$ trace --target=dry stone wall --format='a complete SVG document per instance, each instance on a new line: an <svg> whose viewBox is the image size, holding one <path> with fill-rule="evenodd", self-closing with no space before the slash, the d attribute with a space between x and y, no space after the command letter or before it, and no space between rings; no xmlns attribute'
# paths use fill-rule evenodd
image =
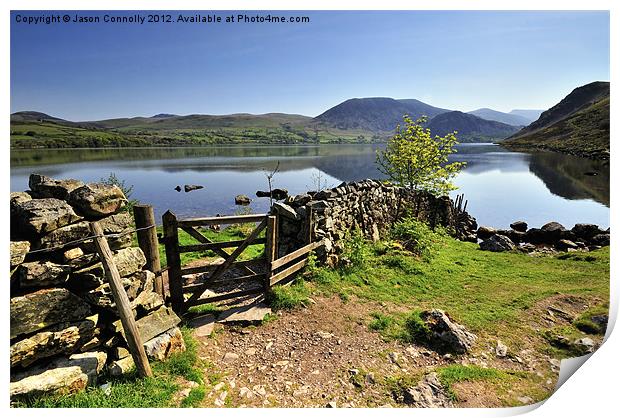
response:
<svg viewBox="0 0 620 418"><path fill-rule="evenodd" d="M280 215L278 228L279 240L279 256L283 255L306 244L311 234L314 240L324 239L326 256L333 261L342 250L345 236L357 228L368 238L376 240L389 229L392 224L408 213L433 226L441 225L449 229L457 238L475 241L476 221L465 212L458 210L449 196L437 197L425 192L414 192L375 180L369 179L357 182L343 183L335 188L288 197L283 203L276 203L273 208Z"/></svg>
<svg viewBox="0 0 620 418"><path fill-rule="evenodd" d="M12 400L31 395L73 393L96 383L97 376L106 370L112 375L126 373L133 366L113 298L91 236L89 221L99 221L105 234L125 234L108 239L117 266L137 320L138 328L150 359L163 360L171 354L185 349L177 315L165 305L161 296L154 291L154 274L143 268L146 262L142 249L132 246L133 219L124 209L127 201L119 187L102 184L85 184L77 180L56 180L33 173L29 182L30 191L11 193L10 202L11 225L10 264L10 356L11 374L10 393Z"/></svg>

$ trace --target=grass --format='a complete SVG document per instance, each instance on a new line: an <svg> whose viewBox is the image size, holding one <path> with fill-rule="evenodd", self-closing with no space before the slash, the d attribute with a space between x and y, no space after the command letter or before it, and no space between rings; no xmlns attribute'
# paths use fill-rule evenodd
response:
<svg viewBox="0 0 620 418"><path fill-rule="evenodd" d="M572 294L594 299L607 300L609 293L609 248L605 247L581 257L546 256L534 257L515 252L497 253L480 251L477 244L457 241L441 233L433 236L433 249L429 258L418 256L390 243L355 243L352 251L363 255L357 263L338 269L315 267L309 272L310 290L322 294L343 294L353 295L362 300L378 302L387 307L383 314L394 318L388 327L374 319L377 330L387 337L406 339L419 333L411 316L413 311L438 308L448 312L452 318L477 334L509 343L514 341L516 345L529 344L530 336L540 339L528 322L535 303L559 293Z"/></svg>
<svg viewBox="0 0 620 418"><path fill-rule="evenodd" d="M526 377L528 373L514 371L508 372L492 368L484 368L477 366L465 366L456 364L438 369L438 378L447 391L449 397L454 401L458 401L458 396L454 390L455 383L482 381L509 382L522 377Z"/></svg>
<svg viewBox="0 0 620 418"><path fill-rule="evenodd" d="M303 306L307 306L309 303L310 290L302 279L297 279L289 286L277 285L272 288L267 299L273 311L284 310L291 310Z"/></svg>
<svg viewBox="0 0 620 418"><path fill-rule="evenodd" d="M238 144L253 143L286 144L355 143L368 143L384 141L388 134L380 134L355 129L343 130L316 123L310 119L303 118L299 120L293 114L280 120L276 115L270 118L235 116L215 117L201 116L165 120L146 118L120 119L102 122L95 126L84 123L79 124L48 120L42 121L11 120L10 142L12 148L96 148L198 146L217 144Z"/></svg>
<svg viewBox="0 0 620 418"><path fill-rule="evenodd" d="M181 388L180 382L184 379L196 382L200 385L192 389L188 397L181 402L181 406L186 407L198 406L206 395L200 361L197 355L197 344L191 335L191 329L182 329L187 350L182 353L175 353L166 362L151 362L154 377L139 379L134 371L125 376L116 378L105 377L98 382L99 385L106 382L110 384L108 389L97 386L72 395L48 396L26 399L15 405L19 407L50 408L163 408L176 406L173 400L174 396Z"/></svg>

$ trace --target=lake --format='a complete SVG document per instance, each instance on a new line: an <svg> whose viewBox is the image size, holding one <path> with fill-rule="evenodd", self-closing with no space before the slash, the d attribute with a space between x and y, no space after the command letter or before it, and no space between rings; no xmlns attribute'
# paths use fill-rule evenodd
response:
<svg viewBox="0 0 620 418"><path fill-rule="evenodd" d="M11 150L11 191L28 190L28 176L34 172L57 178L74 178L89 182L107 178L111 172L134 188L132 198L153 205L158 219L168 208L180 217L189 217L236 213L243 209L234 204L234 195L245 194L253 199L249 209L257 213L267 211L269 199L255 197L256 190L268 190L266 172L273 170L279 162L279 169L273 180L274 187L288 189L291 195L314 189L317 184L330 187L346 181L385 177L375 167L375 153L382 145L335 145L295 146L243 145L176 148ZM452 159L466 162L467 166L454 180L459 189L451 194L464 194L468 202L468 211L483 225L505 228L514 220L525 220L534 228L550 221L557 221L569 228L576 223L595 223L605 228L609 227L609 166L582 158L546 152L530 153L511 152L492 144L463 144ZM203 189L187 193L173 189L186 184L204 185Z"/></svg>

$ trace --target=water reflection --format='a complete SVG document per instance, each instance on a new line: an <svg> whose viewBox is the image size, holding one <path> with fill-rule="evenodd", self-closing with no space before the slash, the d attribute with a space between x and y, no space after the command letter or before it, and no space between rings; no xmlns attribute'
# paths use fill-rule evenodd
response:
<svg viewBox="0 0 620 418"><path fill-rule="evenodd" d="M249 146L245 145L190 148L87 149L75 150L12 150L11 155L11 191L27 190L28 174L35 172L59 178L75 177L87 181L96 181L112 172L134 186L135 198L154 205L159 216L167 209L173 209L180 216L189 216L233 212L237 209L232 201L234 195L241 193L254 197L255 190L266 187L264 171L272 169L280 161L280 172L276 177L276 186L287 188L294 194L313 188L318 171L330 186L341 182L383 177L376 167L374 158L380 145L268 146ZM569 225L575 222L593 222L608 226L609 208L609 167L581 158L550 153L529 154L509 152L495 145L470 144L459 146L458 151L451 159L467 162L467 167L455 180L470 202L469 208L481 223L504 227L517 218L523 218L535 225L554 219ZM176 193L174 186L190 183L206 185L205 189L190 193ZM255 199L251 210L260 211L267 209L267 199ZM588 176L586 172L597 172L597 176Z"/></svg>

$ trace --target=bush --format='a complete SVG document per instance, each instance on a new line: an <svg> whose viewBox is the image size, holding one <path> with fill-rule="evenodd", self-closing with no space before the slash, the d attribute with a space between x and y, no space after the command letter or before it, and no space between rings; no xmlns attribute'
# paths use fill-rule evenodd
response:
<svg viewBox="0 0 620 418"><path fill-rule="evenodd" d="M370 314L374 319L370 322L369 327L371 330L378 331L384 331L393 323L393 319L391 316L382 314L377 312Z"/></svg>
<svg viewBox="0 0 620 418"><path fill-rule="evenodd" d="M393 225L392 232L393 238L402 242L404 247L409 251L426 260L431 258L437 242L445 235L445 231L437 229L435 232L425 223L413 218L406 218Z"/></svg>
<svg viewBox="0 0 620 418"><path fill-rule="evenodd" d="M123 210L127 211L132 213L132 207L140 202L136 199L131 199L134 187L133 185L127 185L124 180L118 178L115 173L110 173L107 178L101 178L100 181L101 183L112 186L116 186L120 188L125 196L128 202Z"/></svg>
<svg viewBox="0 0 620 418"><path fill-rule="evenodd" d="M404 324L405 334L403 339L408 342L413 343L427 344L430 340L431 334L430 330L424 321L421 317L421 311L414 311L407 317Z"/></svg>
<svg viewBox="0 0 620 418"><path fill-rule="evenodd" d="M342 254L344 259L349 261L350 263L347 267L351 269L356 269L364 267L371 254L372 251L369 244L364 237L362 233L359 229L355 229L347 236Z"/></svg>

